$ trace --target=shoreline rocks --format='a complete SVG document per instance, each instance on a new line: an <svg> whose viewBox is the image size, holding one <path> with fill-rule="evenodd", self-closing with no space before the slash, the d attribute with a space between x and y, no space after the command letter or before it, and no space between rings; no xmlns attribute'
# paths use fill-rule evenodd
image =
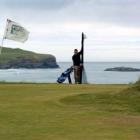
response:
<svg viewBox="0 0 140 140"><path fill-rule="evenodd" d="M121 66L123 67L120 67L108 68L103 71L112 71L125 72L140 72L140 69L136 68L129 67L125 67Z"/></svg>

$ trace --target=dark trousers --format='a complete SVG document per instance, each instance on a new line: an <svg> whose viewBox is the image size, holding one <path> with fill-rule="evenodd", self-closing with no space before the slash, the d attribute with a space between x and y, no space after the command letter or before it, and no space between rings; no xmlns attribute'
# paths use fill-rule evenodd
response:
<svg viewBox="0 0 140 140"><path fill-rule="evenodd" d="M82 81L81 75L82 69L81 71L81 66L74 66L74 74L75 84L81 84L81 79Z"/></svg>

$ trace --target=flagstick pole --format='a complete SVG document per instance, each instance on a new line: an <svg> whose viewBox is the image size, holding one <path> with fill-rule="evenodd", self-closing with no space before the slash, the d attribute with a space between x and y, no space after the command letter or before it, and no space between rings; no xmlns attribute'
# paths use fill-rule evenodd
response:
<svg viewBox="0 0 140 140"><path fill-rule="evenodd" d="M80 82L82 85L82 79L83 75L82 74L84 66L84 33L82 33L81 47L82 53L81 55L82 59L81 57L81 62L82 66L80 74Z"/></svg>
<svg viewBox="0 0 140 140"><path fill-rule="evenodd" d="M4 45L4 39L6 38L3 37L1 42L0 51L0 56L2 52L3 43Z"/></svg>
<svg viewBox="0 0 140 140"><path fill-rule="evenodd" d="M1 55L4 42L4 39L6 39L5 34L6 36L8 22L9 22L9 18L8 20L7 18L6 25L3 37L1 42L0 51L0 55Z"/></svg>

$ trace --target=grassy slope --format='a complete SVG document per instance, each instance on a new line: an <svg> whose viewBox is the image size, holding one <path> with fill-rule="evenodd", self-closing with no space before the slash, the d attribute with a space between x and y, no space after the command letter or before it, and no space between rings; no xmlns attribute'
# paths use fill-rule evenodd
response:
<svg viewBox="0 0 140 140"><path fill-rule="evenodd" d="M12 61L18 60L20 58L29 59L33 61L36 61L44 58L48 59L47 58L51 59L50 58L55 60L55 57L49 54L38 54L33 52L27 51L20 49L16 48L18 49L7 48L3 47L2 50L2 54L0 56L0 64L4 64Z"/></svg>
<svg viewBox="0 0 140 140"><path fill-rule="evenodd" d="M0 84L0 140L94 140L140 140L140 91L137 86L127 89L129 86L125 85L68 85L46 84Z"/></svg>

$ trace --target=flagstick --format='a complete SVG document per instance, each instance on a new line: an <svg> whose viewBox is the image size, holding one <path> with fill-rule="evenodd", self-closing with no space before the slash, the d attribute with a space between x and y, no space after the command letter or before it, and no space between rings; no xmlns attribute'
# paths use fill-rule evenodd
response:
<svg viewBox="0 0 140 140"><path fill-rule="evenodd" d="M81 60L82 68L80 74L80 84L82 84L82 79L83 75L82 74L84 66L84 33L82 33L81 47L82 51L81 58L82 56Z"/></svg>
<svg viewBox="0 0 140 140"><path fill-rule="evenodd" d="M0 51L0 56L2 52L3 43L4 45L4 39L6 38L3 37L1 42Z"/></svg>
<svg viewBox="0 0 140 140"><path fill-rule="evenodd" d="M6 25L3 38L2 39L0 49L0 55L1 55L4 42L4 39L6 39L5 34L6 36L7 31L7 27L9 20L10 19L7 19L6 24Z"/></svg>

